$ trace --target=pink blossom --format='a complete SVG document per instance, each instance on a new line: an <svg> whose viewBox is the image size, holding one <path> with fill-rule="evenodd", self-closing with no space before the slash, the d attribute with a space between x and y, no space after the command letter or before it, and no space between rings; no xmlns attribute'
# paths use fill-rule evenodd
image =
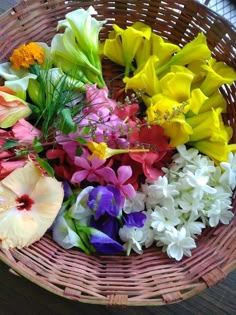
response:
<svg viewBox="0 0 236 315"><path fill-rule="evenodd" d="M130 198L134 198L136 192L133 186L129 183L127 184L128 179L132 176L132 168L129 166L122 165L124 166L120 166L117 170L117 176L113 169L109 167L106 167L101 170L98 171L99 174L103 176L106 182L112 184L117 187L124 196Z"/></svg>
<svg viewBox="0 0 236 315"><path fill-rule="evenodd" d="M72 184L73 183L77 183L77 184L83 181L84 180L86 180L90 182L97 182L101 183L103 179L103 175L98 171L101 171L102 167L106 161L105 160L101 160L95 157L91 161L84 157L80 156L81 157L75 157L74 162L76 166L81 168L81 170L76 171L73 175L71 179Z"/></svg>
<svg viewBox="0 0 236 315"><path fill-rule="evenodd" d="M26 158L24 159L12 161L0 161L0 180L2 180L4 178L16 169L24 166L28 161L28 159Z"/></svg>
<svg viewBox="0 0 236 315"><path fill-rule="evenodd" d="M96 84L92 85L86 85L86 100L88 104L88 107L83 111L86 113L95 112L99 113L101 109L108 109L110 112L114 110L117 105L115 101L112 99L108 97L108 89L106 86L101 89L97 88Z"/></svg>
<svg viewBox="0 0 236 315"><path fill-rule="evenodd" d="M29 143L28 144L32 143L35 137L40 137L41 133L41 131L40 130L36 128L27 121L24 119L20 119L12 128L12 132L15 139L19 142L24 142L25 144Z"/></svg>

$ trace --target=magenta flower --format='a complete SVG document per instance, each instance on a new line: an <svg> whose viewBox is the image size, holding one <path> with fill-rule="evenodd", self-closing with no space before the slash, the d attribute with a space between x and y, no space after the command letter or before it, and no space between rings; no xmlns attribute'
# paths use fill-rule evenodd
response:
<svg viewBox="0 0 236 315"><path fill-rule="evenodd" d="M134 188L131 184L125 184L132 175L132 169L130 166L126 166L124 165L125 166L120 166L117 170L117 176L114 170L109 167L105 167L101 170L98 171L99 174L103 176L106 182L112 184L119 189L122 195L131 199L135 197L136 193L135 189Z"/></svg>
<svg viewBox="0 0 236 315"><path fill-rule="evenodd" d="M75 157L74 161L75 165L81 168L81 170L75 172L72 177L71 180L72 183L79 183L86 179L87 181L92 182L97 182L101 183L104 176L106 176L105 173L101 173L102 167L106 161L105 160L101 160L95 157L91 161L89 160L85 157L79 156L81 157Z"/></svg>

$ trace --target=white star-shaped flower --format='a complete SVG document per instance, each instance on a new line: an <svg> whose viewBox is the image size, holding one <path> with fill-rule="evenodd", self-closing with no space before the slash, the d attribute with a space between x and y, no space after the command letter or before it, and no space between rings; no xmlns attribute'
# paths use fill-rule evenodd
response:
<svg viewBox="0 0 236 315"><path fill-rule="evenodd" d="M183 227L179 230L173 227L171 230L166 230L164 234L159 240L168 246L166 248L167 254L170 258L174 258L178 261L180 261L184 255L190 257L191 255L191 249L192 249L196 248L196 244L193 238L192 238L188 236L187 235L186 229Z"/></svg>

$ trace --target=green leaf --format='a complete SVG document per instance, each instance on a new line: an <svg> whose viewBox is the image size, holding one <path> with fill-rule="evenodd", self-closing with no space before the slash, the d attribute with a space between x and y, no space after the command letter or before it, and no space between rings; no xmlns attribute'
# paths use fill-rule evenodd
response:
<svg viewBox="0 0 236 315"><path fill-rule="evenodd" d="M83 153L83 151L81 147L77 147L76 150L76 156L81 156Z"/></svg>
<svg viewBox="0 0 236 315"><path fill-rule="evenodd" d="M15 147L19 145L19 142L18 142L14 140L9 140L5 142L2 146L0 150L0 152L11 148Z"/></svg>
<svg viewBox="0 0 236 315"><path fill-rule="evenodd" d="M64 108L60 113L61 122L60 125L60 129L62 133L66 135L70 133L71 132L76 132L77 128L77 126L74 122L72 118L70 109L68 108Z"/></svg>
<svg viewBox="0 0 236 315"><path fill-rule="evenodd" d="M76 138L77 142L78 142L83 145L86 145L87 144L87 140L82 137L78 137Z"/></svg>
<svg viewBox="0 0 236 315"><path fill-rule="evenodd" d="M49 176L54 177L54 171L50 164L48 163L46 159L41 158L37 155L36 154L36 159L40 166L47 172Z"/></svg>
<svg viewBox="0 0 236 315"><path fill-rule="evenodd" d="M91 131L91 127L87 126L83 128L83 132L85 135L89 135Z"/></svg>
<svg viewBox="0 0 236 315"><path fill-rule="evenodd" d="M34 150L38 153L42 152L44 149L41 143L37 137L35 137L33 141L33 146Z"/></svg>

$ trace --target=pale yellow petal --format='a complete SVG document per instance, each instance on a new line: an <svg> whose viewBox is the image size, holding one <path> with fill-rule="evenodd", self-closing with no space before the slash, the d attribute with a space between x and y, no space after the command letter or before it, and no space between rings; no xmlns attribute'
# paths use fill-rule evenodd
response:
<svg viewBox="0 0 236 315"><path fill-rule="evenodd" d="M31 243L36 240L34 237L38 227L38 223L37 223L29 212L25 210L19 211L16 209L11 209L6 216L3 212L0 215L0 243L2 248L6 249L11 248L16 248L14 247L21 248L27 246Z"/></svg>
<svg viewBox="0 0 236 315"><path fill-rule="evenodd" d="M26 194L30 195L34 188L37 182L42 175L40 170L32 163L34 162L28 162L23 168L19 168L14 171L4 179L2 180L2 184L9 189L14 192L18 196Z"/></svg>

